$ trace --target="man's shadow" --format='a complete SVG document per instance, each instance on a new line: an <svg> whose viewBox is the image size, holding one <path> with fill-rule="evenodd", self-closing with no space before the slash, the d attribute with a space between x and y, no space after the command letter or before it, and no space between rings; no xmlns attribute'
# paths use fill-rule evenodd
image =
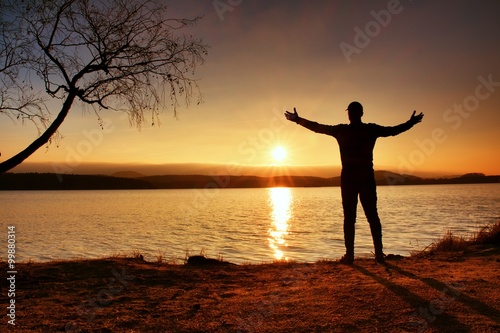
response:
<svg viewBox="0 0 500 333"><path fill-rule="evenodd" d="M491 319L492 320L500 324L500 311L476 299L458 291L459 290L454 290L451 286L432 278L423 278L419 277L412 273L405 271L399 267L391 264L387 264L387 267L396 271L401 274L411 278L419 280L431 287L437 290L443 291L448 290L450 295L456 295L455 299L458 301L471 308L476 312Z"/></svg>
<svg viewBox="0 0 500 333"><path fill-rule="evenodd" d="M495 322L500 322L500 311L480 301L462 293L451 286L432 278L423 278L387 262L386 266L389 271L393 270L404 276L420 281L441 293L440 297L431 300L423 298L410 290L364 268L355 264L351 266L363 274L370 277L394 293L413 306L416 311L409 317L409 326L413 326L419 332L423 332L430 325L443 331L447 331L451 328L455 332L471 332L471 327L459 322L456 317L446 312L447 305L455 301L459 301L476 312L491 319Z"/></svg>

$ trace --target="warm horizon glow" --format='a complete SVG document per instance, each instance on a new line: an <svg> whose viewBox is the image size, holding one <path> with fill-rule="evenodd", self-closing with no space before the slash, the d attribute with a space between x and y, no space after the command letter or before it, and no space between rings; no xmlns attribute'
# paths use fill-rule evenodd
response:
<svg viewBox="0 0 500 333"><path fill-rule="evenodd" d="M500 2L461 2L451 6L446 2L403 2L387 24L379 25L373 15L387 9L387 2L341 3L323 0L316 2L273 2L256 0L231 4L221 17L211 2L171 2L172 17L204 17L187 31L211 45L204 65L196 68L195 73L204 101L198 105L193 101L187 109L182 103L175 118L169 102L162 114L160 127L150 127L145 123L140 131L130 127L127 116L110 110L101 110L104 130L95 115L76 102L58 131L63 138L38 150L13 172L84 173L110 169L109 165L115 166L111 172L130 171L158 174L166 173L159 166L188 163L219 165L217 172L232 173L236 166L257 167L262 165L340 167L340 155L337 142L332 137L315 133L286 120L283 113L296 107L301 117L327 125L349 122L345 108L352 100L359 100L364 106L363 122L391 126L406 122L414 110L425 113L423 122L399 136L378 139L373 153L375 169L420 176L449 176L475 172L500 176L500 138L498 134L500 95L500 46L498 42ZM0 113L0 162L8 159L24 149L38 137L37 129L28 122L23 124ZM57 101L50 101L50 111L54 120L58 112ZM372 30L364 37L357 36L366 27ZM345 44L356 49L346 55ZM338 174L337 170L323 174L330 177ZM101 164L101 169L86 167ZM32 163L44 164L43 169ZM318 174L305 172L300 175Z"/></svg>

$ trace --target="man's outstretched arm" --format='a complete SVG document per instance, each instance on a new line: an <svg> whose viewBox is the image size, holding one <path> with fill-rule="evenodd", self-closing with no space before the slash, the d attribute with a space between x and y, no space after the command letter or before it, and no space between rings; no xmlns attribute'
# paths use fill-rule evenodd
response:
<svg viewBox="0 0 500 333"><path fill-rule="evenodd" d="M416 124L421 122L423 117L423 113L416 115L416 111L413 111L413 113L408 121L399 125L390 127L388 126L380 126L380 132L378 136L382 137L393 136L397 135L408 130L414 126Z"/></svg>
<svg viewBox="0 0 500 333"><path fill-rule="evenodd" d="M297 112L295 107L293 113L288 111L285 112L285 116L287 120L294 122L308 129L317 133L327 134L329 135L333 135L332 131L334 128L334 126L321 124L299 117L298 113Z"/></svg>

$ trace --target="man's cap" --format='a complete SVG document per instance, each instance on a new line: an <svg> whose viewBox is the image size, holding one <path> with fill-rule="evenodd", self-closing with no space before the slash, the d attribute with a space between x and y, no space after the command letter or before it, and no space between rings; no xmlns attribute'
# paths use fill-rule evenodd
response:
<svg viewBox="0 0 500 333"><path fill-rule="evenodd" d="M354 101L350 103L347 108L346 111L356 111L361 112L363 111L363 107L362 107L361 103L357 102L358 101Z"/></svg>

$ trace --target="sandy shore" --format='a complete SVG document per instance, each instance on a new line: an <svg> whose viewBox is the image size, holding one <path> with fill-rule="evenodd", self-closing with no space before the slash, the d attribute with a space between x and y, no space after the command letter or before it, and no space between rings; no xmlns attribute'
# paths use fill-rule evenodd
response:
<svg viewBox="0 0 500 333"><path fill-rule="evenodd" d="M1 301L5 313L0 324L0 331L35 332L374 332L500 332L500 251L498 247L477 247L469 251L438 254L421 258L411 257L388 260L387 266L376 264L373 259L357 259L353 265L343 265L335 261L323 261L312 264L298 263L278 263L255 265L214 265L202 267L189 265L171 265L145 262L137 259L119 258L41 263L17 264L15 299L15 326L8 324L8 298L3 278Z"/></svg>

